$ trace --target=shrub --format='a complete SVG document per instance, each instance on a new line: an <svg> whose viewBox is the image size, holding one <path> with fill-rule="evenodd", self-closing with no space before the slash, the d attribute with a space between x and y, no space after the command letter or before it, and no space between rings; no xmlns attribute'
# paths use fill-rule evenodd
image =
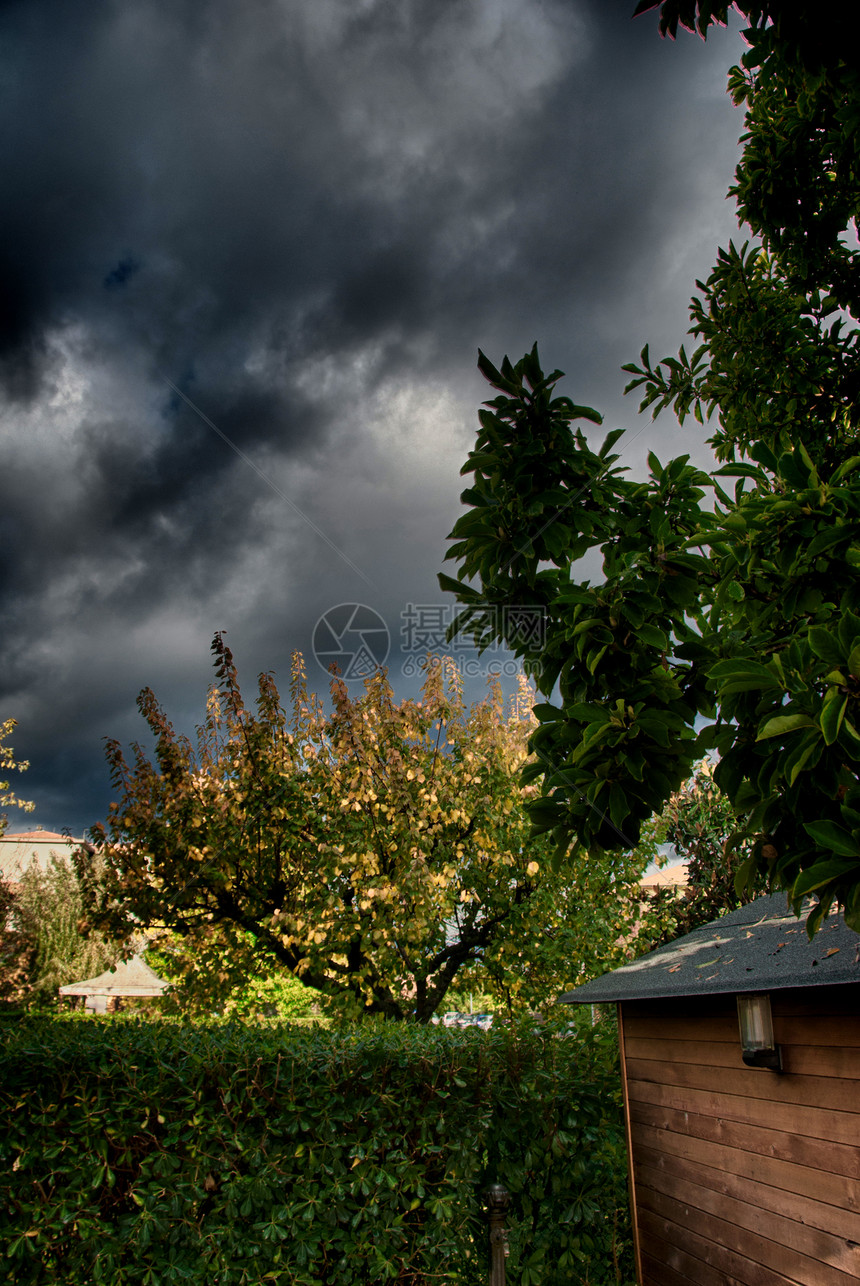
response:
<svg viewBox="0 0 860 1286"><path fill-rule="evenodd" d="M307 986L272 959L267 960L262 952L242 957L245 963L254 963L261 972L236 973L217 987L215 997L208 996L199 979L217 975L223 948L217 938L208 944L201 936L192 955L169 935L163 935L146 951L146 960L159 976L171 983L171 988L160 1003L160 1012L174 1016L179 1014L187 1020L217 1016L244 1021L266 1018L292 1023L312 1020L313 1011L319 1011L320 994ZM177 968L177 956L181 953L183 958Z"/></svg>
<svg viewBox="0 0 860 1286"><path fill-rule="evenodd" d="M7 1247L9 1281L35 1282L243 1284L276 1281L296 1286L354 1286L390 1282L403 1286L486 1286L486 1233L479 1193L497 1179L511 1191L509 1280L528 1286L606 1286L630 1279L623 1134L608 1023L567 1040L533 1030L479 1032L366 1025L350 1030L184 1026L128 1020L73 1018L23 1018L0 1029L0 1108L7 1124L0 1139L0 1243Z"/></svg>

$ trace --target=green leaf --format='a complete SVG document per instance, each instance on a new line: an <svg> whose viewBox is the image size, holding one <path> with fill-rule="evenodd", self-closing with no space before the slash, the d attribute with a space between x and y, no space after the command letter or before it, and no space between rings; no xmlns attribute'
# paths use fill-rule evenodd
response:
<svg viewBox="0 0 860 1286"><path fill-rule="evenodd" d="M454 593L457 597L466 601L478 603L483 601L483 597L480 591L443 573L438 573L437 578L442 589Z"/></svg>
<svg viewBox="0 0 860 1286"><path fill-rule="evenodd" d="M709 686L716 687L719 692L727 695L736 692L759 690L782 690L782 686L777 676L765 665L745 659L736 661L732 660L725 660L717 663L711 667L708 676Z"/></svg>
<svg viewBox="0 0 860 1286"><path fill-rule="evenodd" d="M728 477L751 478L763 482L765 481L765 476L760 468L753 465L738 462L726 465L714 471L711 477Z"/></svg>
<svg viewBox="0 0 860 1286"><path fill-rule="evenodd" d="M622 827L629 815L629 807L625 791L616 782L610 788L609 809L611 820L617 827Z"/></svg>
<svg viewBox="0 0 860 1286"><path fill-rule="evenodd" d="M836 741L845 715L848 703L848 696L842 697L840 692L836 689L831 689L825 699L820 718L821 727L825 743L830 746Z"/></svg>
<svg viewBox="0 0 860 1286"><path fill-rule="evenodd" d="M756 737L757 742L776 737L782 737L803 728L818 728L817 723L806 715L800 714L773 717L766 722Z"/></svg>
<svg viewBox="0 0 860 1286"><path fill-rule="evenodd" d="M654 452L650 451L647 457L648 466L652 473L658 480L662 478L663 474L663 468L658 458Z"/></svg>
<svg viewBox="0 0 860 1286"><path fill-rule="evenodd" d="M745 897L754 872L755 864L755 857L752 855L738 867L734 877L734 885L735 891L738 897Z"/></svg>
<svg viewBox="0 0 860 1286"><path fill-rule="evenodd" d="M820 626L812 626L808 632L808 640L812 651L830 667L840 667L845 658L845 654L834 634L829 630Z"/></svg>
<svg viewBox="0 0 860 1286"><path fill-rule="evenodd" d="M815 863L812 867L808 868L799 875L792 886L791 894L793 898L803 897L814 891L834 881L840 880L852 872L857 871L860 866L860 859L856 862L843 862L832 860Z"/></svg>
<svg viewBox="0 0 860 1286"><path fill-rule="evenodd" d="M583 405L569 403L569 414L572 419L582 419L599 426L603 424L603 415L593 408ZM614 431L619 435L625 431Z"/></svg>
<svg viewBox="0 0 860 1286"><path fill-rule="evenodd" d="M860 734L851 720L846 716L843 720L839 734L839 741L843 748L856 759L860 757Z"/></svg>
<svg viewBox="0 0 860 1286"><path fill-rule="evenodd" d="M791 760L790 765L786 764L784 771L788 772L788 783L791 788L799 776L815 753L820 751L820 742L816 739L810 742L806 747L801 748L801 753Z"/></svg>
<svg viewBox="0 0 860 1286"><path fill-rule="evenodd" d="M828 819L812 823L804 823L804 829L813 841L821 848L845 856L860 858L860 844L851 834Z"/></svg>
<svg viewBox="0 0 860 1286"><path fill-rule="evenodd" d="M860 677L860 645L855 645L851 650L846 663L846 667L850 675L854 677Z"/></svg>
<svg viewBox="0 0 860 1286"><path fill-rule="evenodd" d="M845 655L849 654L854 647L860 644L860 618L849 610L843 612L838 627L838 634L839 640L844 650Z"/></svg>
<svg viewBox="0 0 860 1286"><path fill-rule="evenodd" d="M662 652L668 651L669 645L668 637L664 631L653 625L648 623L644 623L636 629L636 636L637 640Z"/></svg>
<svg viewBox="0 0 860 1286"><path fill-rule="evenodd" d="M826 893L819 894L819 901L808 916L806 924L807 934L811 940L828 913L833 900L833 895Z"/></svg>
<svg viewBox="0 0 860 1286"><path fill-rule="evenodd" d="M589 654L586 662L587 668L592 675L594 675L603 657L608 649L608 644L598 650Z"/></svg>
<svg viewBox="0 0 860 1286"><path fill-rule="evenodd" d="M749 455L771 473L773 474L777 472L778 464L776 456L767 444L763 440L753 444L749 451Z"/></svg>
<svg viewBox="0 0 860 1286"><path fill-rule="evenodd" d="M533 708L533 712L537 719L542 723L549 723L558 721L564 717L564 712L554 705L547 703L538 703Z"/></svg>
<svg viewBox="0 0 860 1286"><path fill-rule="evenodd" d="M841 481L860 466L860 456L854 455L843 462L832 476L831 481L831 485Z"/></svg>
<svg viewBox="0 0 860 1286"><path fill-rule="evenodd" d="M565 713L572 719L580 723L608 723L611 716L606 708L590 703L578 703L571 706ZM535 714L540 707L535 707Z"/></svg>

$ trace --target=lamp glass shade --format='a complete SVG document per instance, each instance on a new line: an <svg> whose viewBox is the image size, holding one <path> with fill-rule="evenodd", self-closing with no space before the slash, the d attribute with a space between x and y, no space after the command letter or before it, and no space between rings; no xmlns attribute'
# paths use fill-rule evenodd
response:
<svg viewBox="0 0 860 1286"><path fill-rule="evenodd" d="M773 1027L769 994L764 993L738 994L737 999L741 1043L744 1051L755 1052L774 1049Z"/></svg>
<svg viewBox="0 0 860 1286"><path fill-rule="evenodd" d="M743 1062L752 1067L765 1067L777 1071L783 1071L781 1049L776 1045L774 1038L770 999L768 993L737 994L737 1004Z"/></svg>

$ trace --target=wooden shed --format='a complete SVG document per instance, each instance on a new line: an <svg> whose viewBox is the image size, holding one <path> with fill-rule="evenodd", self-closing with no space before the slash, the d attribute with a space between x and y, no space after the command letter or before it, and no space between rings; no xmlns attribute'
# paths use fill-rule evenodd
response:
<svg viewBox="0 0 860 1286"><path fill-rule="evenodd" d="M631 1181L631 1201L639 1281L646 1286L849 1286L860 1281L860 937L834 912L811 942L781 895L762 898L562 997L566 1003L617 1004ZM782 1070L746 1065L740 1039L739 1004L756 995L768 997L774 1037ZM768 1061L763 1054L747 1049L748 1060Z"/></svg>

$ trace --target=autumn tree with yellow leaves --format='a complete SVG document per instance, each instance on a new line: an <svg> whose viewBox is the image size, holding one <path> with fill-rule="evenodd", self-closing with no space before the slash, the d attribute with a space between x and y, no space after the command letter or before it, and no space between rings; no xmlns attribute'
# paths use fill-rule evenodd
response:
<svg viewBox="0 0 860 1286"><path fill-rule="evenodd" d="M454 662L440 660L429 666L420 699L396 702L385 673L375 675L355 699L337 676L331 681L332 714L308 691L301 656L294 657L288 715L271 674L260 675L255 709L244 704L231 651L217 634L213 646L217 677L195 745L175 732L151 691L143 690L138 703L155 739L154 759L135 745L129 761L118 743L108 743L108 758L118 798L77 858L79 875L89 896L91 925L112 938L141 929L169 932L182 948L174 955L185 991L215 1002L239 981L277 966L288 970L345 1014L363 1012L427 1023L459 976L478 969L485 981L513 999L528 992L531 978L549 986L545 960L535 975L536 937L549 949L530 908L554 909L548 840L531 838L519 774L533 727L532 694L525 682L507 706L497 685L483 702L467 706ZM620 929L613 922L603 939L614 941Z"/></svg>
<svg viewBox="0 0 860 1286"><path fill-rule="evenodd" d="M23 772L30 766L27 761L16 761L13 749L7 742L18 722L11 718L0 722L0 772L6 773ZM27 812L33 811L34 805L32 801L23 800L17 795L11 780L0 780L0 810L10 807L15 807ZM5 811L0 811L0 836L4 833L9 823Z"/></svg>

